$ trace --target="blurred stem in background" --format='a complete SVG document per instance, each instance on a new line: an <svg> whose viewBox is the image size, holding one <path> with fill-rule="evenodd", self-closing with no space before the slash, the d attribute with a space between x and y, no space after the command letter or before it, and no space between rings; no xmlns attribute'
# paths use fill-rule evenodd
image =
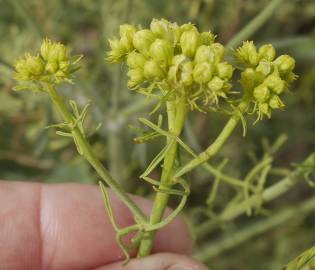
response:
<svg viewBox="0 0 315 270"><path fill-rule="evenodd" d="M284 1L285 0L272 0L262 11L241 30L227 43L227 47L233 48L239 45L243 41L245 41L255 33L259 28L263 26L266 21L272 16L275 11Z"/></svg>
<svg viewBox="0 0 315 270"><path fill-rule="evenodd" d="M125 158L128 153L122 144L125 126L120 123L120 116L119 118L120 111L123 105L121 94L123 86L123 75L122 68L120 65L115 68L113 76L110 100L110 108L108 113L110 117L109 125L106 126L107 142L109 156L108 160L110 173L124 186L126 190L131 190L132 186L126 163L129 157ZM128 22L128 18L131 10L132 0L125 0L123 1L101 1L101 8L103 24L101 36L104 41L113 34L112 32L117 26ZM105 47L101 48L103 52Z"/></svg>
<svg viewBox="0 0 315 270"><path fill-rule="evenodd" d="M297 205L293 205L283 210L278 211L271 216L259 221L253 223L237 230L237 229L231 233L226 233L223 237L218 240L206 245L202 246L195 252L194 257L201 261L205 262L209 262L213 257L217 256L226 251L235 247L236 247L252 238L264 233L275 228L276 227L288 222L292 219L296 219L300 217L304 216L311 212L315 210L315 198L311 198Z"/></svg>

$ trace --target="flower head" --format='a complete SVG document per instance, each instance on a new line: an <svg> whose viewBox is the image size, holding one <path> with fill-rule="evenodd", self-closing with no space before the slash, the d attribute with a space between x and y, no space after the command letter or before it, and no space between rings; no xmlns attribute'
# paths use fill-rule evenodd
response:
<svg viewBox="0 0 315 270"><path fill-rule="evenodd" d="M295 65L295 60L291 57L287 55L282 55L276 58L276 52L274 48L270 43L262 46L257 50L253 42L245 42L242 47L237 50L236 56L240 62L247 67L241 74L241 79L240 81L247 95L252 96L254 104L254 112L258 114L258 119L262 119L264 115L270 118L273 109L282 109L286 106L281 99L282 95L289 89L290 83L297 77L293 72Z"/></svg>
<svg viewBox="0 0 315 270"><path fill-rule="evenodd" d="M121 62L126 61L128 69L128 87L150 97L163 96L162 100L172 100L178 96L183 97L191 109L206 111L208 106L217 106L223 101L229 103L233 102L231 89L234 72L236 68L225 59L225 46L215 41L215 36L210 32L200 32L196 26L190 23L179 25L163 19L159 20L153 19L148 29L124 24L120 29L120 37L109 40L111 49L107 54L107 61L112 62ZM281 99L296 76L293 72L295 63L294 59L287 55L276 57L276 51L271 44L263 45L258 49L252 41L245 41L241 47L236 50L235 55L242 66L240 82L244 90L244 95L254 103L253 109L260 119L265 115L270 117L273 109L280 109L285 106ZM152 91L160 91L159 95L152 95Z"/></svg>
<svg viewBox="0 0 315 270"><path fill-rule="evenodd" d="M41 82L47 82L51 83L56 84L66 81L71 82L71 74L79 68L75 66L81 57L74 60L72 60L69 56L67 48L62 44L53 42L49 39L45 39L42 43L40 49L40 54L33 55L29 53L26 54L25 57L18 60L15 65L15 79L21 83L16 89L20 89L31 88L27 86L31 83L35 84Z"/></svg>
<svg viewBox="0 0 315 270"><path fill-rule="evenodd" d="M161 90L162 94L170 98L174 96L184 96L191 108L201 110L200 104L207 105L217 104L220 98L226 99L230 86L229 80L231 80L234 69L229 63L223 61L224 55L224 46L218 43L214 43L215 37L210 31L206 32L199 32L196 26L190 23L179 26L164 19L158 20L153 18L149 29L136 29L130 25L133 48L131 51L126 50L121 44L122 37L110 40L111 46L111 50L107 53L109 62L118 62L126 60L127 65L129 69L128 74L128 86L135 90L140 89L142 94L147 94L151 96L151 92L153 88ZM173 94L167 94L170 90ZM124 28L129 29L126 25Z"/></svg>

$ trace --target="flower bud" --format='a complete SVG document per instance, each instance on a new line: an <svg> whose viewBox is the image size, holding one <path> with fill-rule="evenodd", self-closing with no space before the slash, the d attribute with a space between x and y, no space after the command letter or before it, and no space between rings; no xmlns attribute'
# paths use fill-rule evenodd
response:
<svg viewBox="0 0 315 270"><path fill-rule="evenodd" d="M268 76L266 75L270 74L271 70L272 67L271 62L265 60L261 60L258 65L256 69L256 71L261 73L265 76Z"/></svg>
<svg viewBox="0 0 315 270"><path fill-rule="evenodd" d="M269 99L270 93L269 89L268 89L265 85L261 84L254 89L253 94L254 97L257 102L262 103L266 102Z"/></svg>
<svg viewBox="0 0 315 270"><path fill-rule="evenodd" d="M159 20L155 19L154 18L151 22L150 27L151 31L153 32L156 37L167 40L172 44L176 43L178 40L178 27L176 23L171 23L168 21L164 19Z"/></svg>
<svg viewBox="0 0 315 270"><path fill-rule="evenodd" d="M175 66L171 66L168 71L167 77L168 81L169 81L173 83L177 83L178 79L177 77L178 73L178 67Z"/></svg>
<svg viewBox="0 0 315 270"><path fill-rule="evenodd" d="M121 38L126 37L130 40L132 40L134 35L135 34L137 29L136 28L135 26L129 24L125 24L120 26L120 36Z"/></svg>
<svg viewBox="0 0 315 270"><path fill-rule="evenodd" d="M259 104L258 105L258 109L262 114L267 115L268 118L272 117L271 116L271 110L268 104L269 103L261 103Z"/></svg>
<svg viewBox="0 0 315 270"><path fill-rule="evenodd" d="M246 68L241 74L241 81L240 79L241 84L245 91L251 92L257 85L262 83L264 79L264 75L261 73L257 72L252 68Z"/></svg>
<svg viewBox="0 0 315 270"><path fill-rule="evenodd" d="M129 79L128 82L128 86L129 88L133 88L144 82L144 77L143 70L140 68L132 68L131 70L130 68L127 74Z"/></svg>
<svg viewBox="0 0 315 270"><path fill-rule="evenodd" d="M29 73L33 75L41 75L44 70L44 64L39 56L35 56L27 55L26 58L26 67Z"/></svg>
<svg viewBox="0 0 315 270"><path fill-rule="evenodd" d="M252 41L245 41L241 47L237 49L236 56L240 61L244 63L252 66L256 66L258 63L258 56L255 45L254 44Z"/></svg>
<svg viewBox="0 0 315 270"><path fill-rule="evenodd" d="M277 66L279 71L281 75L284 75L293 70L295 66L295 60L291 57L288 55L280 55L274 62L274 64Z"/></svg>
<svg viewBox="0 0 315 270"><path fill-rule="evenodd" d="M150 49L150 55L154 60L166 63L170 63L172 61L173 55L173 48L170 42L166 40L158 39L157 39L151 44Z"/></svg>
<svg viewBox="0 0 315 270"><path fill-rule="evenodd" d="M146 56L147 56L151 45L155 39L155 37L153 33L149 30L147 29L143 29L145 30L140 30L135 33L133 37L133 44L136 49L140 52Z"/></svg>
<svg viewBox="0 0 315 270"><path fill-rule="evenodd" d="M274 74L271 74L265 79L264 84L268 87L275 93L278 95L280 95L285 89L285 82L278 76Z"/></svg>
<svg viewBox="0 0 315 270"><path fill-rule="evenodd" d="M165 32L166 34L168 31L169 26L169 22L167 20L163 19L160 20L154 19L151 22L150 27L151 31L158 37L161 38L165 36Z"/></svg>
<svg viewBox="0 0 315 270"><path fill-rule="evenodd" d="M193 71L193 77L195 82L200 84L208 82L211 80L213 71L213 68L211 64L206 62L201 62L203 63L197 63Z"/></svg>
<svg viewBox="0 0 315 270"><path fill-rule="evenodd" d="M214 42L215 38L215 35L209 31L210 32L202 32L201 34L201 38L202 44L206 45L210 45Z"/></svg>
<svg viewBox="0 0 315 270"><path fill-rule="evenodd" d="M216 71L219 77L223 79L228 79L228 80L232 77L234 69L231 65L226 62L221 62L216 65Z"/></svg>
<svg viewBox="0 0 315 270"><path fill-rule="evenodd" d="M192 30L198 32L198 30L195 25L194 25L190 23L186 23L188 24L184 24L180 26L180 30L182 34L183 33L187 31L191 31Z"/></svg>
<svg viewBox="0 0 315 270"><path fill-rule="evenodd" d="M17 61L15 65L16 72L23 73L23 72L27 72L26 63L25 59L21 59Z"/></svg>
<svg viewBox="0 0 315 270"><path fill-rule="evenodd" d="M193 82L193 74L192 76L193 70L193 63L191 61L187 61L189 62L185 62L182 66L181 75L181 83L182 83L187 86L191 85Z"/></svg>
<svg viewBox="0 0 315 270"><path fill-rule="evenodd" d="M144 66L144 77L148 79L160 79L164 77L164 73L162 69L159 65L155 60L150 60L146 62Z"/></svg>
<svg viewBox="0 0 315 270"><path fill-rule="evenodd" d="M47 57L47 61L58 61L56 62L67 60L67 50L65 46L63 44L59 43L53 43Z"/></svg>
<svg viewBox="0 0 315 270"><path fill-rule="evenodd" d="M120 26L120 38L121 36L120 42L121 46L123 46L127 52L129 52L133 50L133 37L136 31L136 29L134 26L127 24L125 24Z"/></svg>
<svg viewBox="0 0 315 270"><path fill-rule="evenodd" d="M176 55L172 58L171 65L168 72L168 80L174 83L177 83L178 79L178 72L180 67L184 62L187 58L185 55L181 54L180 55Z"/></svg>
<svg viewBox="0 0 315 270"><path fill-rule="evenodd" d="M48 73L53 74L54 74L58 71L59 67L58 63L55 61L50 61L52 62L48 62L46 65L45 69Z"/></svg>
<svg viewBox="0 0 315 270"><path fill-rule="evenodd" d="M212 91L217 92L218 92L223 89L224 85L224 80L223 80L220 78L216 76L212 78L212 79L208 84L208 86Z"/></svg>
<svg viewBox="0 0 315 270"><path fill-rule="evenodd" d="M284 103L282 101L279 97L278 95L274 95L270 98L269 102L269 106L273 109L281 109L285 107Z"/></svg>
<svg viewBox="0 0 315 270"><path fill-rule="evenodd" d="M175 55L172 60L171 64L174 66L177 66L184 62L187 58L185 55L181 54L177 55Z"/></svg>
<svg viewBox="0 0 315 270"><path fill-rule="evenodd" d="M180 39L182 33L180 28L175 22L172 26L173 40L173 44L176 45L179 43Z"/></svg>
<svg viewBox="0 0 315 270"><path fill-rule="evenodd" d="M26 81L30 79L30 74L27 68L26 60L25 59L21 59L16 62L15 67L16 72L15 77L17 80Z"/></svg>
<svg viewBox="0 0 315 270"><path fill-rule="evenodd" d="M126 51L124 47L120 42L120 40L116 39L109 39L109 44L111 49L107 54L106 60L111 63L119 62L123 57L126 53Z"/></svg>
<svg viewBox="0 0 315 270"><path fill-rule="evenodd" d="M42 43L40 49L41 55L45 61L46 60L48 59L48 56L52 47L52 43L51 40L47 39L45 39Z"/></svg>
<svg viewBox="0 0 315 270"><path fill-rule="evenodd" d="M199 46L201 42L200 34L195 30L190 30L182 33L180 40L180 44L182 51L183 54L189 57L193 57L195 55L196 51Z"/></svg>
<svg viewBox="0 0 315 270"><path fill-rule="evenodd" d="M259 59L264 59L268 61L273 61L276 55L276 52L274 48L271 44L267 44L262 46L261 46L258 51Z"/></svg>
<svg viewBox="0 0 315 270"><path fill-rule="evenodd" d="M207 62L211 63L214 62L214 54L210 47L211 46L202 45L200 46L199 46L196 52L195 59L195 61L196 63Z"/></svg>
<svg viewBox="0 0 315 270"><path fill-rule="evenodd" d="M222 60L224 56L224 50L225 50L223 45L219 43L214 43L210 45L210 47L213 53L214 53L215 59L218 62Z"/></svg>
<svg viewBox="0 0 315 270"><path fill-rule="evenodd" d="M134 49L132 41L126 37L122 37L120 40L120 45L124 48L125 52L126 53L130 52Z"/></svg>
<svg viewBox="0 0 315 270"><path fill-rule="evenodd" d="M132 51L134 52L129 53L127 57L127 64L130 69L141 68L143 68L146 61L146 59L142 54Z"/></svg>

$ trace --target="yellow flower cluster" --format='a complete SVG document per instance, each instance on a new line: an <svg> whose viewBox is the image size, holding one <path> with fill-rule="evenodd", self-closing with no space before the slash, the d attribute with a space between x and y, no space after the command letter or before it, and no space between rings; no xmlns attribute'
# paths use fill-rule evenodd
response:
<svg viewBox="0 0 315 270"><path fill-rule="evenodd" d="M281 109L285 106L280 97L284 92L288 91L289 84L295 80L296 76L293 72L295 65L295 60L288 55L282 55L276 58L276 53L274 48L271 44L263 45L257 50L256 46L251 42L246 41L236 52L236 56L240 62L244 64L245 68L241 75L241 79L240 81L246 93L252 97L255 104L254 110L258 115L258 119L262 119L265 114L269 119L271 116L272 109Z"/></svg>
<svg viewBox="0 0 315 270"><path fill-rule="evenodd" d="M58 84L64 81L70 81L70 74L77 70L74 66L78 61L71 62L68 53L67 48L63 44L59 43L55 43L47 39L45 39L42 44L40 50L40 54L34 55L26 54L24 58L18 60L15 65L16 74L15 75L16 80L23 82L34 82L38 81L47 82Z"/></svg>
<svg viewBox="0 0 315 270"><path fill-rule="evenodd" d="M204 32L200 33L196 27L192 24L186 24L179 26L164 19L159 20L153 19L150 25L150 29L140 29L131 25L122 25L120 28L120 38L109 40L111 49L107 54L107 61L112 62L118 62L126 60L128 68L128 86L132 89L137 89L141 88L141 93L151 92L153 85L158 87L168 95L170 91L176 95L184 96L192 108L201 108L196 104L201 99L205 105L209 103L218 102L219 97L225 98L231 86L229 82L233 74L234 68L228 63L223 61L224 53L224 46L219 43L214 43L215 37L211 32Z"/></svg>

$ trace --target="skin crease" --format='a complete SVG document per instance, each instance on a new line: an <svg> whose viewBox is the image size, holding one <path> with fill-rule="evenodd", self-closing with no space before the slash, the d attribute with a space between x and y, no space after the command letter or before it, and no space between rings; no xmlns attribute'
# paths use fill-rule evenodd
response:
<svg viewBox="0 0 315 270"><path fill-rule="evenodd" d="M134 258L126 267L119 262L123 256L115 240L115 233L106 214L101 193L97 186L77 184L47 184L0 181L0 270L88 270L92 269L105 270L131 270L135 269L162 270L171 269L171 266L177 265L181 269L205 270L209 269L186 256L192 253L192 241L190 233L182 219L178 218L158 233L154 248L154 253L159 253L140 260ZM118 223L121 227L133 224L133 218L129 211L111 192L111 199ZM134 196L135 201L148 214L152 204L148 200Z"/></svg>

